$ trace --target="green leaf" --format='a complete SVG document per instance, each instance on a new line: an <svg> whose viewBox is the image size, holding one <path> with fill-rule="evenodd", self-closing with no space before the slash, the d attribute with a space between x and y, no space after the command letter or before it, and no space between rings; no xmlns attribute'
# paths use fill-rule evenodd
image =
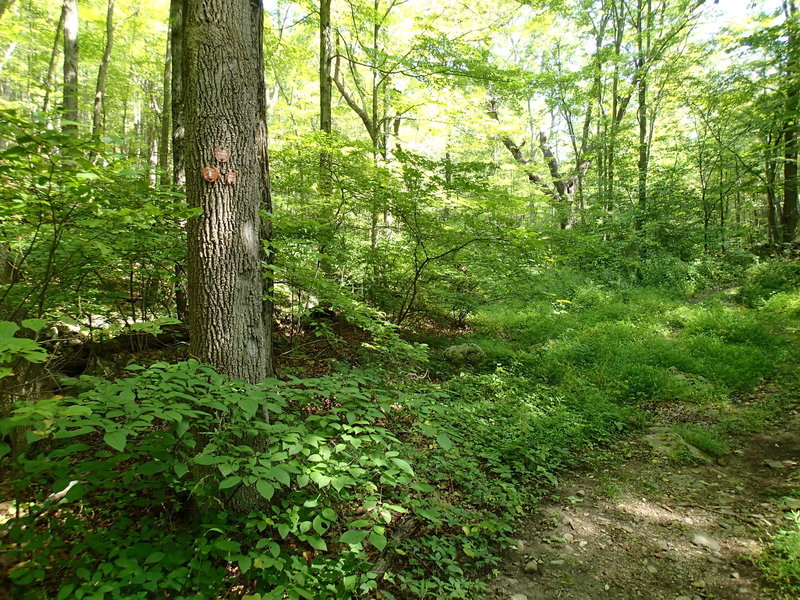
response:
<svg viewBox="0 0 800 600"><path fill-rule="evenodd" d="M274 486L268 482L263 480L259 480L256 484L256 489L265 499L269 500L273 497L274 493Z"/></svg>
<svg viewBox="0 0 800 600"><path fill-rule="evenodd" d="M73 582L62 587L59 591L56 597L56 600L66 600L71 597L72 593L76 586Z"/></svg>
<svg viewBox="0 0 800 600"><path fill-rule="evenodd" d="M414 476L414 472L410 464L406 460L394 457L390 460L401 469L410 475Z"/></svg>
<svg viewBox="0 0 800 600"><path fill-rule="evenodd" d="M252 565L252 560L249 556L245 555L240 555L237 559L238 564L239 568L242 573L246 573L250 569Z"/></svg>
<svg viewBox="0 0 800 600"><path fill-rule="evenodd" d="M147 564L158 563L167 555L163 552L159 551L155 551L148 555L143 564Z"/></svg>
<svg viewBox="0 0 800 600"><path fill-rule="evenodd" d="M222 480L219 485L219 490L227 489L235 486L239 484L243 479L239 476L231 476Z"/></svg>
<svg viewBox="0 0 800 600"><path fill-rule="evenodd" d="M0 338L13 338L14 334L19 330L19 326L15 323L7 321L0 321Z"/></svg>
<svg viewBox="0 0 800 600"><path fill-rule="evenodd" d="M48 323L46 320L33 318L21 321L21 325L24 327L34 331L35 333L39 333Z"/></svg>
<svg viewBox="0 0 800 600"><path fill-rule="evenodd" d="M11 449L10 445L4 442L0 442L0 458L1 458L7 454L10 453Z"/></svg>
<svg viewBox="0 0 800 600"><path fill-rule="evenodd" d="M325 541L321 537L315 536L309 536L306 541L315 549L321 551L327 551L327 545Z"/></svg>
<svg viewBox="0 0 800 600"><path fill-rule="evenodd" d="M373 530L370 534L370 542L377 550L382 552L385 548L387 544L387 538L383 535Z"/></svg>
<svg viewBox="0 0 800 600"><path fill-rule="evenodd" d="M285 539L288 534L290 530L290 526L286 524L282 523L277 526L277 529L279 534L282 539Z"/></svg>
<svg viewBox="0 0 800 600"><path fill-rule="evenodd" d="M188 466L182 462L178 462L174 464L173 469L178 478L182 478L189 470Z"/></svg>
<svg viewBox="0 0 800 600"><path fill-rule="evenodd" d="M441 513L438 511L433 509L417 508L414 510L417 514L434 522L439 524Z"/></svg>
<svg viewBox="0 0 800 600"><path fill-rule="evenodd" d="M121 451L126 447L128 431L122 430L117 430L105 434L103 440L110 446L116 450Z"/></svg>
<svg viewBox="0 0 800 600"><path fill-rule="evenodd" d="M291 481L289 473L283 469L279 467L273 467L269 472L270 476L285 486L289 488Z"/></svg>
<svg viewBox="0 0 800 600"><path fill-rule="evenodd" d="M453 442L446 434L442 433L437 436L437 442L442 449L447 450L451 449L453 446Z"/></svg>
<svg viewBox="0 0 800 600"><path fill-rule="evenodd" d="M432 485L423 483L413 483L410 487L415 490L420 492L427 493L433 492L436 488Z"/></svg>
<svg viewBox="0 0 800 600"><path fill-rule="evenodd" d="M193 458L194 463L198 465L205 466L213 465L217 463L219 459L215 456L208 454L200 455Z"/></svg>
<svg viewBox="0 0 800 600"><path fill-rule="evenodd" d="M224 552L231 553L241 553L240 543L228 539L220 538L214 542L214 547Z"/></svg>
<svg viewBox="0 0 800 600"><path fill-rule="evenodd" d="M343 543L352 545L357 544L363 541L367 537L368 532L364 530L348 530L341 536L339 541Z"/></svg>

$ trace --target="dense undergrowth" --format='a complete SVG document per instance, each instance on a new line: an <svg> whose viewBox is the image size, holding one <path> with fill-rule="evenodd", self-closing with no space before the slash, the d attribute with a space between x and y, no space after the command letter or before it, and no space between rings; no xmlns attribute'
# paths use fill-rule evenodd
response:
<svg viewBox="0 0 800 600"><path fill-rule="evenodd" d="M352 598L477 598L514 526L556 482L561 472L648 422L648 409L676 403L725 408L786 362L792 353L783 333L800 325L800 268L793 262L758 264L705 266L612 276L566 270L540 277L525 292L476 311L465 339L480 346L486 356L479 365L456 368L444 361L442 350L449 340L431 337L428 364L350 369L315 378L271 380L258 387L231 381L194 362L129 367L128 376L114 381L86 378L64 382L64 396L21 405L13 417L2 422L3 435L15 427L26 427L30 449L14 459L9 485L19 509L5 524L4 551L14 553L15 564L10 573L18 598ZM726 452L724 433L688 423L677 431L713 455ZM782 552L794 552L794 533L777 538Z"/></svg>

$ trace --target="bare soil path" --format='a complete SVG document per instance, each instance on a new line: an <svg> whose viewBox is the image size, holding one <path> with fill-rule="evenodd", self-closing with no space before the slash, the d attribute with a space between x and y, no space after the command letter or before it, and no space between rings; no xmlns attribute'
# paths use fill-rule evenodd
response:
<svg viewBox="0 0 800 600"><path fill-rule="evenodd" d="M800 454L800 409L786 409L760 434L743 434L732 442L732 452L718 461L698 465L657 455L642 438L619 447L616 458L561 485L558 498L548 503L518 531L516 547L509 549L486 600L763 600L777 597L769 591L755 563L769 537L785 519L785 510L797 507ZM785 387L760 390L759 395L798 393Z"/></svg>

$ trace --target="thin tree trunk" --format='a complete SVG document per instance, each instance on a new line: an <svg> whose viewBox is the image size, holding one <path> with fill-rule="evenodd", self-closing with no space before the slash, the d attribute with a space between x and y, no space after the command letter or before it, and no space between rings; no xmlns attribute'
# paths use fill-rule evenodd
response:
<svg viewBox="0 0 800 600"><path fill-rule="evenodd" d="M191 334L190 353L200 360L211 364L220 372L257 384L271 373L271 306L265 304L262 237L270 234L268 224L262 223L259 211L271 209L267 155L266 112L262 40L263 14L261 3L250 0L188 0L184 17L183 49L186 180L188 202L203 212L188 223L189 318ZM230 158L221 161L217 148L227 148ZM235 170L235 184L227 177Z"/></svg>
<svg viewBox="0 0 800 600"><path fill-rule="evenodd" d="M333 55L331 21L331 0L321 0L320 5L320 54L319 75L320 97L320 130L329 135L332 131L332 84L331 66Z"/></svg>
<svg viewBox="0 0 800 600"><path fill-rule="evenodd" d="M96 135L101 133L103 128L103 108L107 77L113 45L113 39L114 27L113 20L115 0L108 0L106 20L106 42L103 56L99 67L96 86L93 111L92 134Z"/></svg>
<svg viewBox="0 0 800 600"><path fill-rule="evenodd" d="M647 190L648 160L648 74L650 54L652 19L652 11L651 0L638 0L636 21L637 47L636 83L638 102L639 143L638 148L638 209L639 213L636 222L637 229L642 226L647 208Z"/></svg>
<svg viewBox="0 0 800 600"><path fill-rule="evenodd" d="M169 106L165 103L164 110L171 109L172 162L172 182L176 190L184 191L186 180L184 153L185 132L183 110L183 91L184 85L183 58L184 36L184 17L186 10L186 0L171 0L170 7L170 31L169 48L171 59L171 75L170 79L171 101ZM186 292L186 268L184 263L176 263L175 268L175 300L177 317L184 323L188 323L189 316L188 309L188 300ZM179 227L184 227L184 223L180 223Z"/></svg>
<svg viewBox="0 0 800 600"><path fill-rule="evenodd" d="M64 33L63 94L63 120L67 122L62 124L62 131L76 131L79 119L78 104L78 32L79 24L77 0L64 0L63 8L64 12Z"/></svg>
<svg viewBox="0 0 800 600"><path fill-rule="evenodd" d="M44 85L45 94L42 107L42 112L47 113L50 107L50 98L52 82L56 67L59 49L59 42L63 30L65 18L65 5L62 8L57 26L51 51L50 59L48 65L48 69Z"/></svg>
<svg viewBox="0 0 800 600"><path fill-rule="evenodd" d="M171 120L172 105L171 94L172 58L171 41L168 36L166 47L162 91L163 96L160 117L160 130L158 154L160 186L170 186L173 176L169 169L170 157L170 140L172 135Z"/></svg>
<svg viewBox="0 0 800 600"><path fill-rule="evenodd" d="M186 180L184 152L184 146L185 130L183 112L183 83L184 77L183 70L184 20L186 0L172 0L170 6L170 45L172 65L171 82L172 141L173 175L173 183L179 191L184 188Z"/></svg>
<svg viewBox="0 0 800 600"><path fill-rule="evenodd" d="M333 84L331 71L333 56L331 20L331 0L320 0L320 49L319 78L320 100L320 131L329 136L332 132L332 90ZM324 148L320 153L319 189L323 205L320 216L321 226L321 233L319 247L319 269L326 275L332 275L332 266L328 254L333 243L334 231L334 213L331 206L332 185L331 172L332 160L329 152Z"/></svg>
<svg viewBox="0 0 800 600"><path fill-rule="evenodd" d="M800 42L797 38L795 30L797 17L797 12L794 0L789 0L786 4L788 37L787 46L787 74L788 86L786 98L786 118L783 131L784 142L783 181L783 206L781 224L783 243L790 243L794 241L798 220L798 120L797 115L800 97Z"/></svg>

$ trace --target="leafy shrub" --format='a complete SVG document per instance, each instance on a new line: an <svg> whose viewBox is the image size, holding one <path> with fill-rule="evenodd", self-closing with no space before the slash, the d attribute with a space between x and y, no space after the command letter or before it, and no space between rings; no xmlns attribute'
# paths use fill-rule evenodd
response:
<svg viewBox="0 0 800 600"><path fill-rule="evenodd" d="M397 439L379 423L393 411L388 398L370 389L368 376L356 372L317 379L266 382L262 387L227 379L193 360L175 365L160 363L131 377L114 382L86 378L76 384L91 387L76 396L20 404L11 417L1 422L0 432L27 425L31 449L15 461L17 499L28 507L8 528L18 565L10 573L18 598L40 598L45 592L59 598L213 598L227 586L240 585L267 598L343 598L375 588L366 550L381 551L388 545L387 530L395 515L406 510L389 499L414 476L410 464L399 455ZM48 566L59 560L59 582L48 576Z"/></svg>
<svg viewBox="0 0 800 600"><path fill-rule="evenodd" d="M748 307L758 307L778 292L790 291L800 287L800 263L785 261L770 261L756 265L747 271L747 279L741 287L738 296L739 301Z"/></svg>

